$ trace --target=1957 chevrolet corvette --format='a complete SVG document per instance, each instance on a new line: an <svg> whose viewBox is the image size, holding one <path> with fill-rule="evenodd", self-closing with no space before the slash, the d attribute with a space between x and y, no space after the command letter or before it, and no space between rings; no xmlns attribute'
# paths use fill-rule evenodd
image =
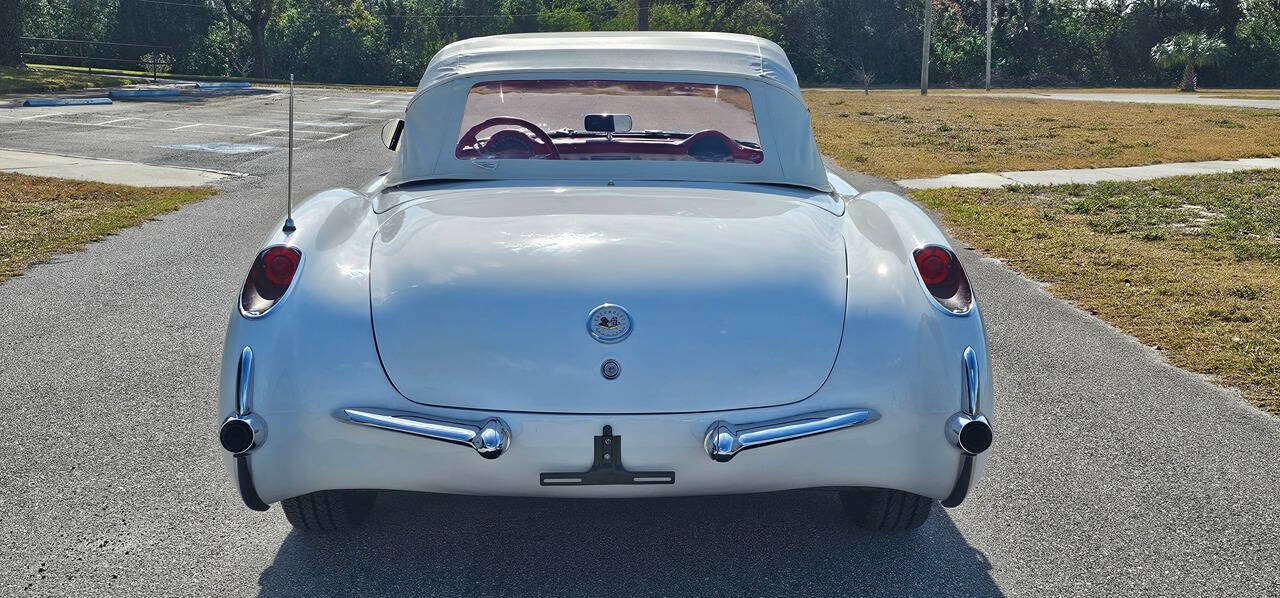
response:
<svg viewBox="0 0 1280 598"><path fill-rule="evenodd" d="M381 490L490 495L611 498L725 494L815 488L836 490L853 523L876 530L907 530L922 525L936 500L957 506L979 478L991 440L992 387L983 323L965 272L943 233L913 203L887 192L860 193L824 167L795 74L781 48L766 40L742 35L673 33L578 33L495 36L453 43L434 56L403 117L384 128L383 142L396 152L392 169L360 190L334 189L312 196L264 243L244 283L226 331L218 416L224 458L246 506L260 511L279 500L290 523L304 530L344 528L365 519Z"/></svg>

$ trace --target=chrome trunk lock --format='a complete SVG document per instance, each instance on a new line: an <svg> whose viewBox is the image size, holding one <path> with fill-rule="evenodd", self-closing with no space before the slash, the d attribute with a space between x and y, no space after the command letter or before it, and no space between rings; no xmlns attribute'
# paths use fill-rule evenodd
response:
<svg viewBox="0 0 1280 598"><path fill-rule="evenodd" d="M612 358L604 361L601 366L601 373L604 378L610 380L616 379L620 375L621 367L618 361Z"/></svg>

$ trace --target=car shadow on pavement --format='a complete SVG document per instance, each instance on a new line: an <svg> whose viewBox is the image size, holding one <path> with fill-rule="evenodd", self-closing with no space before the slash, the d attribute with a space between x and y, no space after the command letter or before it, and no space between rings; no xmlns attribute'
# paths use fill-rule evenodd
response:
<svg viewBox="0 0 1280 598"><path fill-rule="evenodd" d="M659 595L746 594L989 596L1002 595L989 574L989 560L966 542L943 509L936 507L925 527L907 534L873 534L851 528L833 491L796 491L753 495L639 500L553 500L382 493L372 519L353 533L305 534L292 530L259 580L261 596L406 594L413 595Z"/></svg>

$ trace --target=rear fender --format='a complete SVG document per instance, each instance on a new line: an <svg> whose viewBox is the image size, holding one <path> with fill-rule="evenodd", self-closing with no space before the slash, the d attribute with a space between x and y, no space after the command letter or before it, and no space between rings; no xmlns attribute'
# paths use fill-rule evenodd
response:
<svg viewBox="0 0 1280 598"><path fill-rule="evenodd" d="M379 223L369 197L351 190L341 189L322 192L299 205L292 215L297 229L289 235L282 232L283 219L272 231L263 246L290 245L303 252L303 260L289 293L268 312L257 318L241 314L238 291L230 310L224 345L216 420L218 424L235 411L237 371L243 348L250 347L254 355L250 388L254 413L262 417L267 427L297 412L324 407L316 402L332 400L336 409L341 402L370 406L395 405L398 398L385 376L375 350L369 311L368 271L370 240ZM280 448L270 438L255 455ZM229 453L226 464L234 466Z"/></svg>
<svg viewBox="0 0 1280 598"><path fill-rule="evenodd" d="M849 290L844 334L836 365L821 394L840 391L856 398L850 404L880 408L884 412L910 421L901 423L905 433L916 433L921 440L910 449L918 451L922 464L940 454L954 455L957 471L962 458L946 438L945 422L962 407L965 394L963 354L971 346L977 355L981 372L982 411L992 422L992 386L985 330L976 297L972 309L964 315L954 315L936 307L919 281L913 263L913 251L928 244L951 248L948 238L922 209L903 197L887 192L868 192L849 199L845 232L848 252ZM949 492L952 478L940 481L933 498L944 498ZM976 459L979 475L986 458L985 453Z"/></svg>

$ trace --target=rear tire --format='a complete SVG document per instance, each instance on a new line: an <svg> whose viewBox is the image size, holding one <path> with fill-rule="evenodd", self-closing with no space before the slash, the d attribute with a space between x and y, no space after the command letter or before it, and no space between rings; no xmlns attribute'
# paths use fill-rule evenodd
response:
<svg viewBox="0 0 1280 598"><path fill-rule="evenodd" d="M876 488L857 488L840 492L840 499L847 514L857 527L874 531L897 532L913 530L922 526L929 517L934 500L926 497L902 491Z"/></svg>
<svg viewBox="0 0 1280 598"><path fill-rule="evenodd" d="M302 531L332 531L348 529L359 526L368 516L376 501L377 491L369 490L328 490L315 492L281 501L282 510L293 527Z"/></svg>

